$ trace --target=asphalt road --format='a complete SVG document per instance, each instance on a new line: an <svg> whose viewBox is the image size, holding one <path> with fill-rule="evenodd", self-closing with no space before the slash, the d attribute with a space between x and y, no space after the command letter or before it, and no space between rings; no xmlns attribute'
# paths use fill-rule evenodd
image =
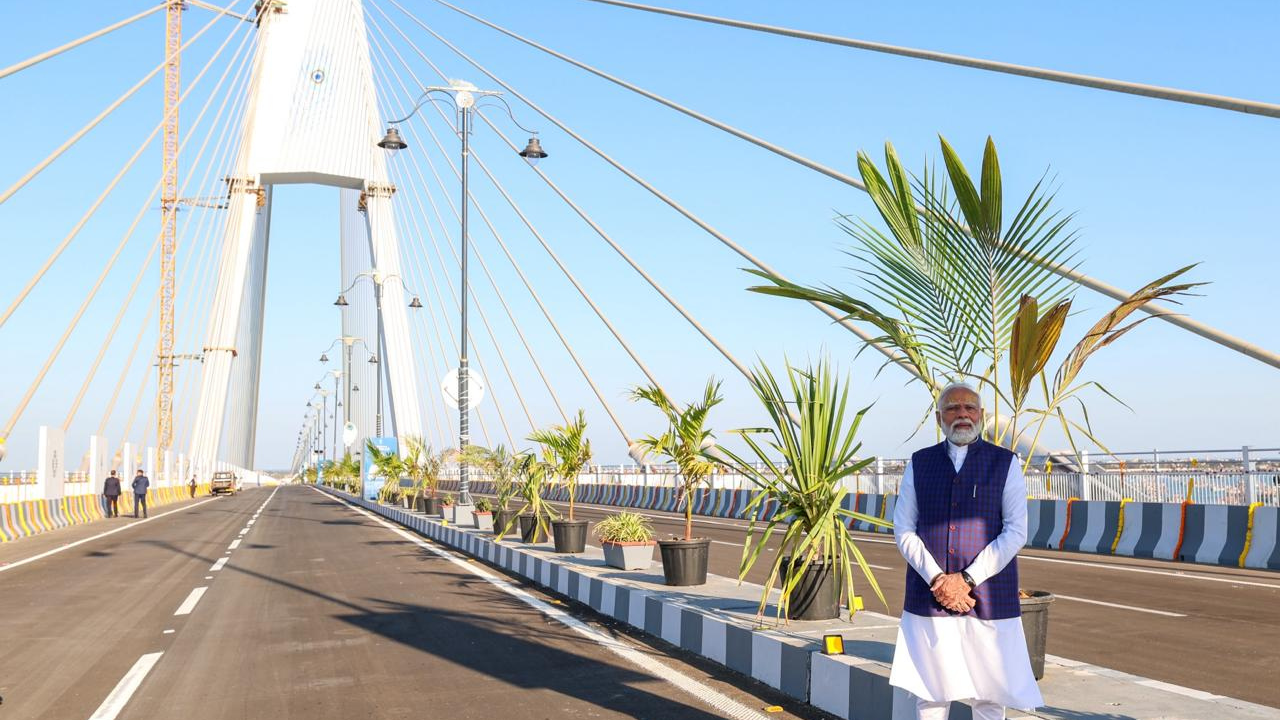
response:
<svg viewBox="0 0 1280 720"><path fill-rule="evenodd" d="M1280 573L1053 551L1026 550L1019 557L1020 582L1024 588L1049 590L1059 597L1052 607L1047 649L1048 653L1209 692L1280 708L1280 683L1275 682L1280 664ZM867 609L900 616L906 566L889 536L853 533L889 603L882 606L860 574L854 579ZM695 536L711 538L710 572L737 578L747 522L694 516ZM642 511L652 519L659 538L683 534L683 515ZM577 518L596 521L619 508L577 505ZM764 582L766 562L763 558L745 578L751 582Z"/></svg>
<svg viewBox="0 0 1280 720"><path fill-rule="evenodd" d="M433 552L369 516L306 487L289 486L187 505L145 523L119 518L0 547L0 720L43 718L325 719L382 718L684 718L699 720L729 716L656 675L676 671L705 689L757 712L780 701L769 690L638 641L593 621L577 631L538 610L539 597L561 610L568 607L533 591L531 604L471 570L484 567L443 550ZM813 717L802 709L768 717ZM658 664L643 670L633 657Z"/></svg>

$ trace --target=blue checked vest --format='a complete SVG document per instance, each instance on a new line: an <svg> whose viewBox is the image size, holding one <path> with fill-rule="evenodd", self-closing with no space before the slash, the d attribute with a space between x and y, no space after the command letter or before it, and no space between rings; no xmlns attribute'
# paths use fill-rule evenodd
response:
<svg viewBox="0 0 1280 720"><path fill-rule="evenodd" d="M961 572L969 566L977 555L999 535L1003 525L1002 498L1013 453L979 439L969 446L960 471L955 470L944 442L914 453L911 460L918 508L917 532L932 556L946 573ZM999 573L977 586L973 593L978 601L968 615L988 620L1020 617L1016 558ZM952 616L957 614L944 609L934 598L925 579L908 565L904 610L919 616Z"/></svg>

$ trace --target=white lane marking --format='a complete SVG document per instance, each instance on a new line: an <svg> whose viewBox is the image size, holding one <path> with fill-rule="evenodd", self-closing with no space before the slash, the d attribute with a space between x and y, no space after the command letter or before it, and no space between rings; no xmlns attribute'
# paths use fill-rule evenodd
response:
<svg viewBox="0 0 1280 720"><path fill-rule="evenodd" d="M630 647L590 626L561 609L551 606L474 563L470 563L358 507L332 497L318 490L322 494L343 504L353 511L370 519L409 541L485 580L498 589L518 599L547 616L559 622L652 675L671 684L711 706L735 718L746 720L765 720L766 716Z"/></svg>
<svg viewBox="0 0 1280 720"><path fill-rule="evenodd" d="M229 545L228 550L234 550L238 548L242 540L238 538Z"/></svg>
<svg viewBox="0 0 1280 720"><path fill-rule="evenodd" d="M1189 574L1185 572L1169 571L1118 565L1024 555L1019 555L1019 560L1033 560L1043 562L1056 563L1086 566L1092 568L1158 575L1191 580L1209 581L1274 589L1280 589L1280 584L1259 582L1240 579L1240 580L1222 577L1214 577Z"/></svg>
<svg viewBox="0 0 1280 720"><path fill-rule="evenodd" d="M207 580L212 580L213 578L213 576L205 576L204 579Z"/></svg>
<svg viewBox="0 0 1280 720"><path fill-rule="evenodd" d="M36 555L1 566L0 572L4 572L84 544L116 533L128 530L169 515L187 510L211 501L213 499L207 499L142 520L136 523L132 523L86 538L82 539Z"/></svg>
<svg viewBox="0 0 1280 720"><path fill-rule="evenodd" d="M150 671L162 656L162 652L143 654L111 692L88 720L114 720L119 714Z"/></svg>
<svg viewBox="0 0 1280 720"><path fill-rule="evenodd" d="M245 535L249 531L248 528L244 528L239 531L239 535L241 536Z"/></svg>
<svg viewBox="0 0 1280 720"><path fill-rule="evenodd" d="M162 634L171 634L175 633L175 629L165 629Z"/></svg>
<svg viewBox="0 0 1280 720"><path fill-rule="evenodd" d="M250 527L254 524L255 520L251 519L247 522L246 527Z"/></svg>
<svg viewBox="0 0 1280 720"><path fill-rule="evenodd" d="M208 589L208 587L198 587L193 589L187 597L175 612L174 616L186 615L191 613L199 601Z"/></svg>
<svg viewBox="0 0 1280 720"><path fill-rule="evenodd" d="M1120 604L1089 599L1054 593L1054 597L1060 599L1128 610L1152 614L1169 617L1188 617L1184 614Z"/></svg>
<svg viewBox="0 0 1280 720"><path fill-rule="evenodd" d="M1022 560L1085 566L1090 568L1158 575L1191 580L1210 581L1238 585L1280 589L1280 584L1194 574L1194 571L1172 571L1085 561L1029 555L1021 553L1017 557ZM745 530L748 526L746 522L730 522L701 519L696 515L693 523L736 528ZM869 537L858 531L856 538L858 542L894 545L895 540ZM638 512L647 517L663 519L683 519L683 515L677 513L655 512ZM584 503L576 503L580 506L606 510L613 510L623 506L615 506ZM1103 557L1125 557L1123 556L1099 556Z"/></svg>
<svg viewBox="0 0 1280 720"><path fill-rule="evenodd" d="M229 559L229 556L220 558L209 568L208 572L216 572L221 570Z"/></svg>

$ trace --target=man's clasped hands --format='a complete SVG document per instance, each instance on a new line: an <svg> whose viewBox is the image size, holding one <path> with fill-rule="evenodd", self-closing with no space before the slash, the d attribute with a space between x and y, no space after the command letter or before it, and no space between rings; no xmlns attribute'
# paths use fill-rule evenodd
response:
<svg viewBox="0 0 1280 720"><path fill-rule="evenodd" d="M938 603L948 610L959 613L969 612L976 604L976 600L972 594L972 589L961 573L943 573L936 577L931 585L931 590Z"/></svg>

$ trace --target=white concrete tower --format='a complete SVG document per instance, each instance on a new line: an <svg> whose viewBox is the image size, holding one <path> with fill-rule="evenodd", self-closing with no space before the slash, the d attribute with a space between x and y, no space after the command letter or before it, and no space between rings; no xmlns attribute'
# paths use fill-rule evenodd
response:
<svg viewBox="0 0 1280 720"><path fill-rule="evenodd" d="M253 466L271 209L271 187L278 184L315 183L345 189L334 198L343 204L343 221L339 230L343 261L339 276L345 285L362 273L382 277L384 352L378 350L372 302L354 302L343 310L341 334L362 336L379 357L387 379L384 397L391 410L383 419L383 435L422 435L421 416L406 307L409 299L402 282L384 279L400 276L399 243L391 207L395 191L387 176L385 151L375 146L384 131L378 112L361 0L269 0L262 15L236 173L231 180L218 283L206 336L201 391L190 456L195 467L211 467L216 459L249 469ZM345 409L364 437L373 434L376 377L364 366L368 354L353 355L351 379L361 386ZM365 222L353 222L349 205L362 205ZM316 338L317 349L332 338ZM371 296L363 287L359 297Z"/></svg>

